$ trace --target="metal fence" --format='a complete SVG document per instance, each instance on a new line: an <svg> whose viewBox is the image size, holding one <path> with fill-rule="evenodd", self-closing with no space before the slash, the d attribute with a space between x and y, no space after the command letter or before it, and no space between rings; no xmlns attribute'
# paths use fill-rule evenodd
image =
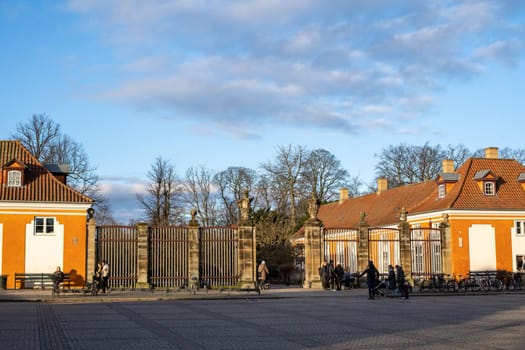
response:
<svg viewBox="0 0 525 350"><path fill-rule="evenodd" d="M358 246L357 244L358 240L358 229L332 228L325 228L323 233L324 253L324 258L328 261L332 260L335 264L340 263L346 272L357 272L358 268L358 256L357 252Z"/></svg>
<svg viewBox="0 0 525 350"><path fill-rule="evenodd" d="M442 274L442 268L441 235L441 230L438 228L412 228L410 229L412 260L412 274L415 279L424 279L434 274Z"/></svg>
<svg viewBox="0 0 525 350"><path fill-rule="evenodd" d="M388 274L388 265L395 265L400 263L400 229L396 228L369 228L368 232L369 246L369 260L373 261L380 274Z"/></svg>
<svg viewBox="0 0 525 350"><path fill-rule="evenodd" d="M189 248L190 244L188 227L150 227L148 231L148 282L153 286L162 288L183 287L189 285L189 265L190 261ZM237 229L226 227L205 227L199 229L199 280L209 286L236 286L239 280L238 257L238 234ZM137 267L138 229L134 226L99 226L96 232L96 253L97 261L107 260L111 268L110 284L111 288L135 288L138 276Z"/></svg>
<svg viewBox="0 0 525 350"><path fill-rule="evenodd" d="M239 280L238 257L238 232L235 228L221 227L204 227L200 229L200 264L199 269L201 282L211 286L215 286L219 287L226 286L236 286Z"/></svg>
<svg viewBox="0 0 525 350"><path fill-rule="evenodd" d="M137 280L137 230L135 227L121 226L103 226L97 227L96 234L96 253L97 261L106 260L110 267L110 279L109 283L111 288L133 288Z"/></svg>
<svg viewBox="0 0 525 350"><path fill-rule="evenodd" d="M170 288L171 287L181 287L188 285L189 275L188 277L189 266L189 248L188 227L183 227L169 226L167 227L151 227L149 230L149 243L148 247L149 251L148 269L149 283L156 287Z"/></svg>

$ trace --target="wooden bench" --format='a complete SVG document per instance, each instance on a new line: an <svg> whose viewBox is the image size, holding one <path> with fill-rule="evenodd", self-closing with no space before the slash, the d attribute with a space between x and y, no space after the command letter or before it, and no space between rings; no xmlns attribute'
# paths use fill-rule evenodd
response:
<svg viewBox="0 0 525 350"><path fill-rule="evenodd" d="M25 288L38 288L45 289L45 287L53 287L54 281L54 274L50 273L15 273L15 288L16 290L18 285L20 289ZM70 280L70 273L65 273L62 281L60 284L63 290L70 290L71 285Z"/></svg>

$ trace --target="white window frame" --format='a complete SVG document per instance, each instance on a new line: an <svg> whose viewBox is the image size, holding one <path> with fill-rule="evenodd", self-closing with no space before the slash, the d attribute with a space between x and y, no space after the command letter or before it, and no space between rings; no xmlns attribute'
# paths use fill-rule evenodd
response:
<svg viewBox="0 0 525 350"><path fill-rule="evenodd" d="M521 254L517 254L515 257L516 265L516 270L519 271L524 271L525 269L525 255ZM521 265L521 269L520 266L520 264ZM521 261L521 264L520 263Z"/></svg>
<svg viewBox="0 0 525 350"><path fill-rule="evenodd" d="M7 174L7 186L10 187L20 187L22 184L22 176L21 171L17 170L9 170Z"/></svg>
<svg viewBox="0 0 525 350"><path fill-rule="evenodd" d="M520 236L525 237L525 220L515 220L515 224L514 229L515 227L515 232L516 236Z"/></svg>
<svg viewBox="0 0 525 350"><path fill-rule="evenodd" d="M438 198L441 199L445 197L446 193L446 185L444 184L439 184L438 187Z"/></svg>
<svg viewBox="0 0 525 350"><path fill-rule="evenodd" d="M494 196L495 194L495 182L491 181L485 181L483 185L484 193L485 195L490 196Z"/></svg>
<svg viewBox="0 0 525 350"><path fill-rule="evenodd" d="M39 236L52 236L56 234L55 225L56 227L56 218L52 217L35 217L34 224L34 235Z"/></svg>

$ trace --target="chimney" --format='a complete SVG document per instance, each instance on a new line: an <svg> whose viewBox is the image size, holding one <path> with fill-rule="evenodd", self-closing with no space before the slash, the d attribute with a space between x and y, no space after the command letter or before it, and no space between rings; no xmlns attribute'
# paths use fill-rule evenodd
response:
<svg viewBox="0 0 525 350"><path fill-rule="evenodd" d="M485 148L485 158L490 159L498 159L499 157L498 151L498 147L487 147L489 148Z"/></svg>
<svg viewBox="0 0 525 350"><path fill-rule="evenodd" d="M454 160L450 159L445 159L443 160L442 161L442 172L445 173L454 173Z"/></svg>
<svg viewBox="0 0 525 350"><path fill-rule="evenodd" d="M386 178L378 178L377 181L377 194L380 194L388 189L388 182Z"/></svg>
<svg viewBox="0 0 525 350"><path fill-rule="evenodd" d="M349 197L349 192L348 188L341 188L340 190L340 194L339 203L341 203L348 199Z"/></svg>

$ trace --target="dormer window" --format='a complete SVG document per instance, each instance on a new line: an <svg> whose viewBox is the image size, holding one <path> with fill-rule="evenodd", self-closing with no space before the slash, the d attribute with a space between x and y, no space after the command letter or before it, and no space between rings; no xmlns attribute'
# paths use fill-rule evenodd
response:
<svg viewBox="0 0 525 350"><path fill-rule="evenodd" d="M494 196L495 194L495 182L489 181L485 182L484 183L484 194L488 196Z"/></svg>
<svg viewBox="0 0 525 350"><path fill-rule="evenodd" d="M438 187L438 198L441 199L445 197L446 193L446 185L444 184L439 184Z"/></svg>
<svg viewBox="0 0 525 350"><path fill-rule="evenodd" d="M22 176L21 171L17 170L9 170L7 174L7 186L12 187L18 187L22 186Z"/></svg>
<svg viewBox="0 0 525 350"><path fill-rule="evenodd" d="M489 196L495 196L497 189L497 183L500 177L495 174L490 170L480 170L475 173L474 178L477 182L480 189L484 195Z"/></svg>

